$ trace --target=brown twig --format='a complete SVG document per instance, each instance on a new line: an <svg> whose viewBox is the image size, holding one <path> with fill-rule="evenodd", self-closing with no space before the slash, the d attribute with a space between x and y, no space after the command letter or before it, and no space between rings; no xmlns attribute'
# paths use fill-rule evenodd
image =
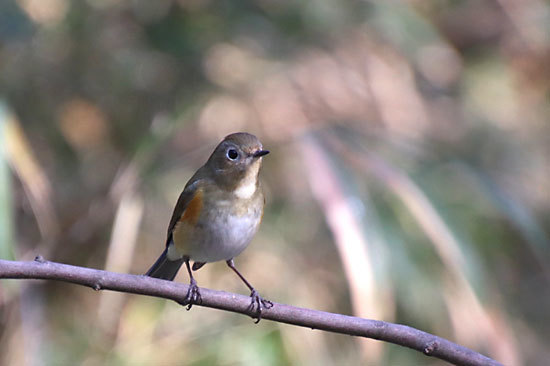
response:
<svg viewBox="0 0 550 366"><path fill-rule="evenodd" d="M262 319L270 320L299 326L380 340L411 348L428 355L459 365L502 365L496 361L471 350L434 335L403 325L313 310L275 303L274 306L262 312ZM104 289L170 299L181 303L187 292L188 285L138 275L122 274L46 261L40 256L28 262L0 260L0 278L9 279L43 279L63 281L90 287L96 290ZM249 315L250 298L247 296L201 288L202 301L201 306L219 309Z"/></svg>

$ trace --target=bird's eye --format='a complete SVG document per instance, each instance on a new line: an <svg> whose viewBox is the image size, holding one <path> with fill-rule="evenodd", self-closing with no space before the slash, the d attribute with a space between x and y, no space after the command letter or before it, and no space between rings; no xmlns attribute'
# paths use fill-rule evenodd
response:
<svg viewBox="0 0 550 366"><path fill-rule="evenodd" d="M229 159L231 160L235 160L237 159L239 155L237 150L232 148L228 150L226 154Z"/></svg>

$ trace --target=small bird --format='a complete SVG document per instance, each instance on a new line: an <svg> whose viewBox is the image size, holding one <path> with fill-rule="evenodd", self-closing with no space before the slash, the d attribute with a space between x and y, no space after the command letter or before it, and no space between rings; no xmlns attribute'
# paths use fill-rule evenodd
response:
<svg viewBox="0 0 550 366"><path fill-rule="evenodd" d="M224 260L227 264L241 279L251 291L251 303L249 308L258 322L261 318L262 309L272 307L273 303L262 298L254 288L235 267L234 260L249 244L257 231L262 218L265 201L258 178L263 156L268 154L257 137L248 133L241 132L228 135L215 149L207 161L188 181L178 199L168 229L165 250L145 275L172 281L184 262L190 277L190 286L183 303L188 305L187 309L201 302L201 296L190 266L190 261L194 262L192 266L193 271L200 269L204 264Z"/></svg>

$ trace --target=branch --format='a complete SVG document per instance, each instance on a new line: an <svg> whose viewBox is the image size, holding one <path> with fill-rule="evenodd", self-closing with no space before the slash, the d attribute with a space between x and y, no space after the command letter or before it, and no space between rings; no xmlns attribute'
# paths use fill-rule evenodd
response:
<svg viewBox="0 0 550 366"><path fill-rule="evenodd" d="M496 361L464 347L437 336L403 325L290 306L282 304L274 303L273 308L262 310L262 318L289 324L338 333L375 339L392 343L410 348L431 356L459 365L502 365ZM182 303L189 285L162 280L140 275L122 274L46 261L40 256L28 262L0 260L0 278L23 279L43 279L63 281L90 287L97 291L104 289L170 299ZM202 306L224 310L251 316L249 308L250 297L226 292L201 288Z"/></svg>

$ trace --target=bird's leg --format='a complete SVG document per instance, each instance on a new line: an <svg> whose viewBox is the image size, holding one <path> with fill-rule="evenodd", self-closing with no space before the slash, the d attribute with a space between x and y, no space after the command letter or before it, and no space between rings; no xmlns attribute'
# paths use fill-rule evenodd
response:
<svg viewBox="0 0 550 366"><path fill-rule="evenodd" d="M257 319L255 323L258 323L261 319L261 315L263 308L270 309L274 304L270 301L262 298L259 294L254 288L235 267L233 259L231 259L226 262L229 267L233 270L251 291L251 304L248 308L253 315L252 317Z"/></svg>
<svg viewBox="0 0 550 366"><path fill-rule="evenodd" d="M202 303L202 299L196 281L193 276L190 266L188 257L184 257L184 261L188 272L190 277L190 283L187 294L183 301L182 305L187 305L187 310L190 310L193 304L198 304Z"/></svg>

